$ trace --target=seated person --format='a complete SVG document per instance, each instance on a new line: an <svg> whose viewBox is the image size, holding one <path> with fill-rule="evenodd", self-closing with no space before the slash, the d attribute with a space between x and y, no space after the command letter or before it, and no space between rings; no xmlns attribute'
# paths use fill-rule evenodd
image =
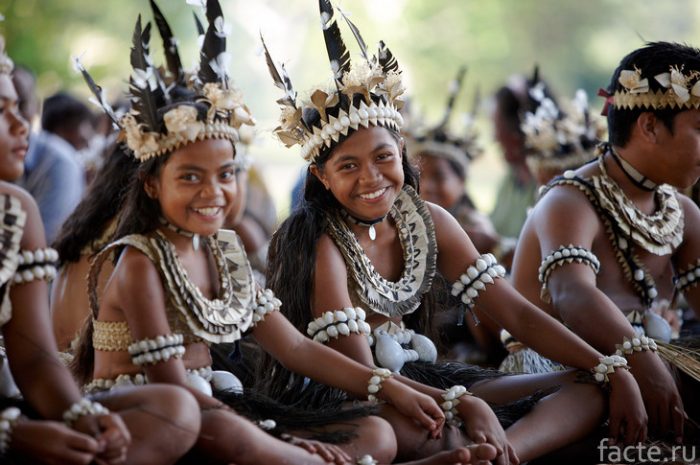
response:
<svg viewBox="0 0 700 465"><path fill-rule="evenodd" d="M698 419L697 388L681 373L677 383L653 340L669 341L672 332L665 320L649 310L660 299L671 300L676 292L682 292L692 309L700 309L700 287L696 286L700 263L700 208L676 190L691 187L700 177L699 97L694 94L700 73L700 49L673 43L655 42L633 51L623 58L614 72L605 95L609 139L597 161L569 171L551 181L530 215L521 235L515 258L512 276L515 287L531 301L546 310L603 353L616 352L628 356L632 372L640 387L649 416L649 429L653 434L679 442L683 440L686 409L692 418Z"/></svg>

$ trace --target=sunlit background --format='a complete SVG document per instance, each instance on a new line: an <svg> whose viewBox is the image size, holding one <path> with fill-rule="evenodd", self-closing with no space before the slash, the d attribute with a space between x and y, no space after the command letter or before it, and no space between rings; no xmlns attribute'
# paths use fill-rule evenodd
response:
<svg viewBox="0 0 700 465"><path fill-rule="evenodd" d="M337 2L360 28L368 45L383 39L398 58L413 102L428 121L438 120L444 107L447 87L460 65L469 66L464 90L457 103L457 112L471 112L477 88L482 97L477 118L487 153L473 164L468 185L478 206L487 212L493 206L495 188L505 169L493 141L488 97L514 73L530 74L536 63L559 96L568 97L578 88L585 88L596 111L601 106L594 92L606 83L619 58L645 41L666 40L700 44L700 2L692 0L583 0L345 0ZM263 171L282 218L288 213L290 187L304 165L294 149L285 149L271 134L276 124L278 89L273 86L261 53L260 32L277 61L284 61L295 86L301 94L315 84L329 80L330 73L321 34L316 0L220 0L227 20L233 27L228 48L232 56L230 73L258 120L258 137L252 152ZM11 58L36 72L41 98L62 89L87 97L88 93L79 76L73 70L70 58L77 55L113 99L126 89L131 32L139 12L147 21L152 19L147 0L0 0L0 12L6 19L0 24ZM193 11L203 18L202 11L180 0L160 0L159 4L180 41L183 62L189 67L197 56ZM152 50L157 64L161 61L160 44L156 33ZM357 57L357 49L348 30L343 28L346 41Z"/></svg>

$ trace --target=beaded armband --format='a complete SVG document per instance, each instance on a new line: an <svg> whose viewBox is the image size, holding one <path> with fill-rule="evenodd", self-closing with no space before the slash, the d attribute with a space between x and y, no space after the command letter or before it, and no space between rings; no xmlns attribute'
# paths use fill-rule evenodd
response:
<svg viewBox="0 0 700 465"><path fill-rule="evenodd" d="M679 272L679 274L674 277L674 281L676 288L679 292L685 291L685 289L696 286L700 280L700 259L698 259L695 264L684 271Z"/></svg>
<svg viewBox="0 0 700 465"><path fill-rule="evenodd" d="M642 336L630 338L624 337L623 344L616 344L616 350L615 355L621 356L630 355L636 352L647 351L657 351L658 348L656 342L651 338L642 335Z"/></svg>
<svg viewBox="0 0 700 465"><path fill-rule="evenodd" d="M51 281L57 276L57 265L59 256L57 251L51 248L46 248L33 251L25 250L20 251L18 257L18 266L13 279L16 284L24 283L36 280L42 280Z"/></svg>
<svg viewBox="0 0 700 465"><path fill-rule="evenodd" d="M166 362L171 358L180 358L185 354L184 337L180 334L172 334L168 335L161 335L151 339L145 339L135 342L128 347L128 351L131 356L133 364L139 366L139 365L154 364Z"/></svg>
<svg viewBox="0 0 700 465"><path fill-rule="evenodd" d="M91 415L104 415L109 414L109 410L98 402L94 402L87 398L84 398L75 403L67 410L63 414L63 419L67 426L72 427L75 422L81 417Z"/></svg>
<svg viewBox="0 0 700 465"><path fill-rule="evenodd" d="M468 310L472 310L476 299L479 293L485 289L486 284L490 284L494 283L494 279L504 277L506 273L505 268L498 264L496 259L491 253L481 255L476 261L474 265L468 267L465 273L461 275L459 279L452 284L451 292L453 296L460 296L461 300L466 306Z"/></svg>
<svg viewBox="0 0 700 465"><path fill-rule="evenodd" d="M256 304L253 315L253 327L264 320L267 314L277 311L281 308L282 303L279 299L275 297L273 291L269 289L257 290Z"/></svg>
<svg viewBox="0 0 700 465"><path fill-rule="evenodd" d="M620 368L629 370L629 367L625 358L619 355L611 355L599 359L600 363L593 368L593 374L595 381L603 385L609 384L609 375L615 372L616 369Z"/></svg>
<svg viewBox="0 0 700 465"><path fill-rule="evenodd" d="M362 308L358 307L354 308L350 307L346 307L341 310L329 311L324 312L321 316L310 322L307 327L307 333L315 341L323 343L328 341L332 338L337 338L340 336L348 336L352 333L368 336L371 331L369 324L365 322L366 313Z"/></svg>
<svg viewBox="0 0 700 465"><path fill-rule="evenodd" d="M562 246L545 257L542 261L538 271L538 278L542 286L540 294L541 299L546 302L552 302L547 288L549 277L554 269L567 264L578 263L586 264L591 267L596 275L599 271L600 267L600 261L591 251L582 247L574 246L570 244L569 246Z"/></svg>
<svg viewBox="0 0 700 465"><path fill-rule="evenodd" d="M441 395L444 401L440 405L445 414L445 416L447 423L453 426L460 427L462 423L456 408L460 401L460 398L466 395L470 396L474 395L462 385L455 385L448 389Z"/></svg>
<svg viewBox="0 0 700 465"><path fill-rule="evenodd" d="M10 407L0 412L0 458L8 451L11 440L13 428L21 415L20 409L16 407Z"/></svg>
<svg viewBox="0 0 700 465"><path fill-rule="evenodd" d="M382 388L382 383L386 380L392 376L392 374L390 370L383 368L376 368L372 371L372 375L368 383L368 397L367 397L370 402L377 403L379 400L377 394Z"/></svg>

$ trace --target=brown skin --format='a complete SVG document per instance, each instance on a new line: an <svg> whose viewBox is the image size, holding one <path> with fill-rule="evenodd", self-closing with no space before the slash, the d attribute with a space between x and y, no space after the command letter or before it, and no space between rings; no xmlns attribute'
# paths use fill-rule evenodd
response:
<svg viewBox="0 0 700 465"><path fill-rule="evenodd" d="M273 438L214 399L188 387L185 369L211 365L211 357L205 343L189 344L183 358L145 367L149 380L181 386L191 391L203 409L202 432L196 445L197 451L211 460L241 464L271 463L310 464L330 462L342 464L367 453L386 463L392 461L396 453L395 439L390 427L383 419L372 417L357 420L359 436L352 443L338 447L310 441L300 441L298 447ZM175 151L164 165L159 176L146 180L145 191L160 202L162 214L175 226L203 235L214 235L231 212L237 190L230 142L219 140L206 140L193 143ZM128 247L121 256L101 298L98 319L108 321L127 321L135 341L171 333L166 314L166 295L157 268L144 254ZM262 347L289 369L324 383L344 389L360 397L366 396L370 369L310 340L300 333L278 312L274 312L253 329L253 334ZM438 437L441 433L444 416L438 405L429 397L411 389L394 379L383 382L382 396L399 410L421 424L427 434ZM208 299L217 295L217 278L212 258L205 247L195 252L190 239L163 228L163 232L174 245L179 258L192 280ZM121 373L134 373L139 370L132 364L128 353L95 351L95 377L113 377ZM456 463L470 454L464 450L456 455L442 455L424 463ZM488 457L494 449L487 447L474 451L478 457ZM202 212L201 208L215 208L215 212Z"/></svg>
<svg viewBox="0 0 700 465"><path fill-rule="evenodd" d="M457 407L466 424L465 433L472 440L492 443L499 452L498 463L517 463L519 459L528 460L581 438L595 427L602 414L602 397L598 388L572 383L572 373L537 376L518 376L485 381L472 387L473 391L490 402L501 403L552 385L563 385L559 391L541 402L533 412L504 432L489 407L479 397L468 397ZM322 170L312 164L311 171L352 214L360 218L378 217L387 213L403 183L401 164L401 148L385 128L372 127L358 130L336 147ZM541 310L529 303L504 280L498 280L480 293L477 307L486 315L511 331L517 338L535 346L544 354L570 366L588 370L595 366L602 355ZM347 283L348 276L342 255L330 237L324 234L318 244L314 288L324 290L313 295L314 316L318 316L328 309L342 308L352 305ZM480 256L466 233L446 211L435 205L427 203L435 224L438 247L438 270L450 281L454 281ZM403 257L395 227L389 219L376 226L378 239L370 241L364 228L353 223L349 224L378 273L391 281L398 279L403 269ZM613 394L610 407L626 421L635 438L643 436L646 419L636 384L625 371L613 375ZM438 441L428 442L397 415L389 411L383 414L396 429L400 450L409 450L418 443L425 450L434 450L446 445ZM371 351L364 337L353 335L331 341L328 345L367 365L373 364ZM438 400L442 391L400 377L400 380ZM373 327L382 323L388 318L372 314L367 320ZM582 407L581 398L590 398L590 403ZM368 193L382 193L374 199L367 197Z"/></svg>
<svg viewBox="0 0 700 465"><path fill-rule="evenodd" d="M639 299L620 269L602 223L584 195L576 187L555 188L537 204L524 227L513 268L514 285L531 301L546 308L549 313L561 319L575 332L603 353L612 353L625 337L630 337L635 333L623 314L642 307ZM681 189L691 186L700 175L700 110L690 110L677 114L671 131L651 113L642 113L633 128L629 143L624 147L615 147L616 151L639 171L658 184L667 183ZM649 429L659 435L674 430L678 441L682 439L684 414L682 400L671 374L657 354L646 351L629 356L632 373L639 384L649 418ZM672 255L656 256L635 247L636 253L657 284L658 299L672 299L673 288L671 280L674 270L687 269L700 255L700 241L696 233L700 227L700 209L686 197L680 196L680 203L685 213L685 226L682 243ZM579 264L559 268L552 273L549 283L552 305L545 305L540 301L536 270L543 257L563 244L575 244L592 250L602 264L597 277L588 266ZM608 173L640 210L649 215L655 210L654 194L637 188L610 158L606 156L605 165ZM696 286L685 291L686 299L696 313L700 307L700 289ZM583 177L599 174L598 166L590 165L576 171Z"/></svg>
<svg viewBox="0 0 700 465"><path fill-rule="evenodd" d="M197 427L198 415L191 397L181 390L155 387L151 391L154 401L149 402L145 390L104 399L103 405L121 414L81 417L71 430L62 423L62 413L82 397L69 371L58 358L56 346L48 319L48 287L44 280L34 280L27 283L13 285L10 289L10 298L13 309L12 319L2 328L8 359L16 382L25 399L45 421L20 421L17 427L24 437L12 447L16 453L28 455L36 462L77 464L95 461L100 465L126 463L172 463L189 448L195 437L177 431L184 422ZM18 112L16 94L9 76L0 74L0 178L5 181L13 180L21 175L27 140L27 124ZM21 249L34 250L47 247L37 205L27 192L4 182L0 182L0 193L12 195L20 201L27 218L20 244ZM169 452L154 456L146 449L155 449L171 444ZM157 399L166 399L181 402L170 407L160 404ZM156 428L161 431L147 439L144 432ZM173 423L163 424L163 419L167 419ZM139 438L132 443L133 436Z"/></svg>
<svg viewBox="0 0 700 465"><path fill-rule="evenodd" d="M447 210L452 209L465 192L465 185L466 179L458 175L445 158L424 153L419 155L421 195L422 199L440 206ZM468 224L463 224L465 230L479 251L486 252L492 250L499 240L498 235L487 217L476 210L471 210Z"/></svg>

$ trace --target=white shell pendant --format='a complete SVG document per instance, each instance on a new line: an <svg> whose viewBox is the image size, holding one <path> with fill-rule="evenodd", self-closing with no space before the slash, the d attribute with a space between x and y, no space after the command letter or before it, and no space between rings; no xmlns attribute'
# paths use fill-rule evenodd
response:
<svg viewBox="0 0 700 465"><path fill-rule="evenodd" d="M213 389L220 391L231 390L239 393L243 393L244 389L241 381L231 372L220 370L214 370L212 373L212 377L210 383Z"/></svg>
<svg viewBox="0 0 700 465"><path fill-rule="evenodd" d="M192 239L192 245L194 250L197 251L199 250L200 242L200 235L198 234L193 234Z"/></svg>
<svg viewBox="0 0 700 465"><path fill-rule="evenodd" d="M369 228L369 236L370 240L374 241L376 238L376 231L374 225L371 225Z"/></svg>
<svg viewBox="0 0 700 465"><path fill-rule="evenodd" d="M661 342L668 343L672 337L672 329L667 321L659 315L651 311L646 311L643 318L643 323L646 335Z"/></svg>
<svg viewBox="0 0 700 465"><path fill-rule="evenodd" d="M189 386L203 393L208 396L212 396L212 388L209 382L204 379L203 377L198 374L190 371L187 375L187 382Z"/></svg>

